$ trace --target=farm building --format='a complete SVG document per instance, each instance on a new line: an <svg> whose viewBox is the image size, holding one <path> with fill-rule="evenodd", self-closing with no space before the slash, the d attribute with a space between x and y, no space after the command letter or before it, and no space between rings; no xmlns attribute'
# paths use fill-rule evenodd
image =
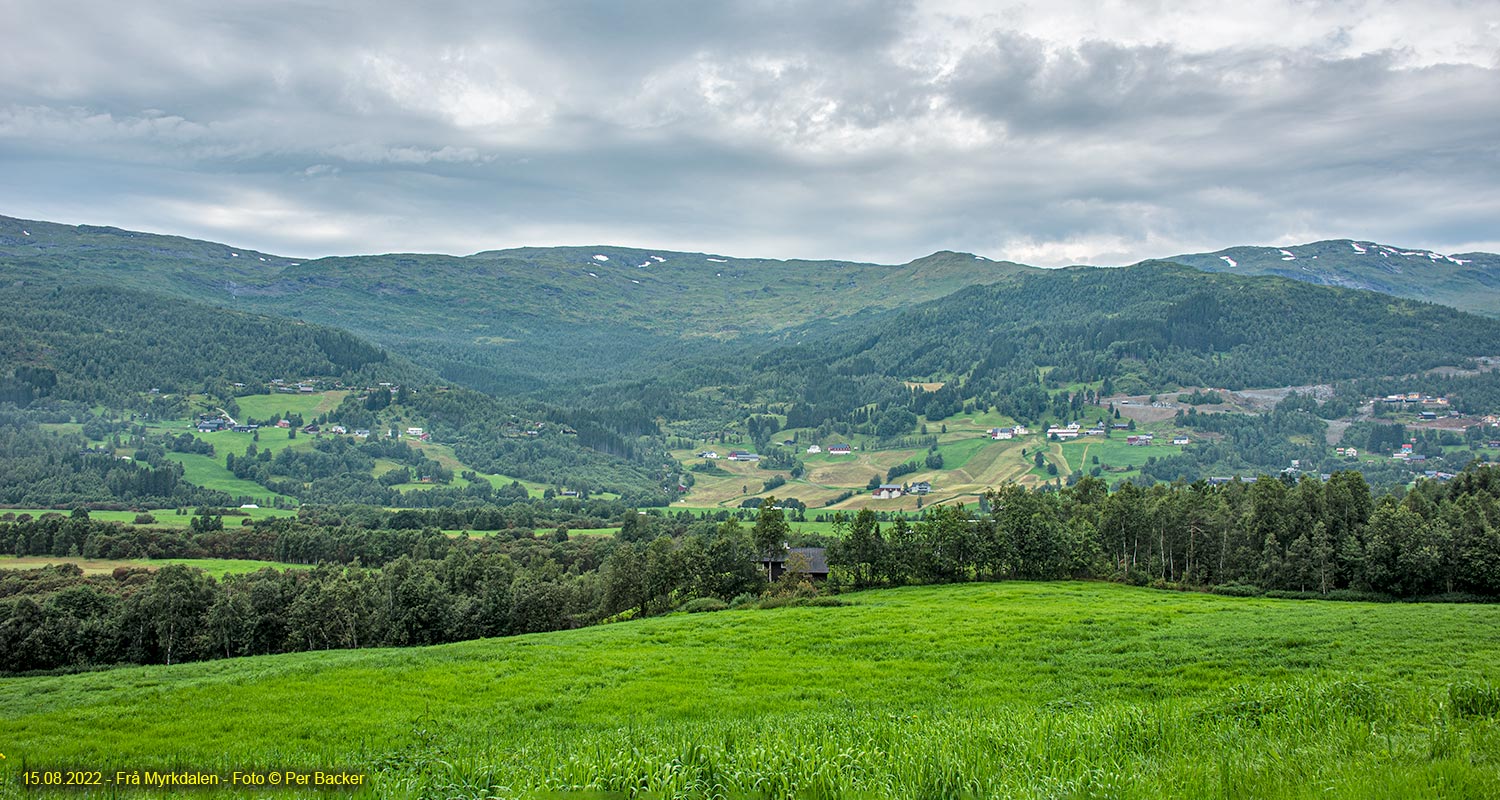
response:
<svg viewBox="0 0 1500 800"><path fill-rule="evenodd" d="M921 482L915 482L906 487L909 494L924 495L929 494L932 490L930 482L923 481Z"/></svg>
<svg viewBox="0 0 1500 800"><path fill-rule="evenodd" d="M878 499L893 499L901 497L904 494L902 486L893 484L882 484L872 492L873 496Z"/></svg>
<svg viewBox="0 0 1500 800"><path fill-rule="evenodd" d="M825 548L806 547L808 548L785 548L782 554L769 558L763 556L758 560L762 570L768 570L770 581L776 580L786 573L789 565L800 568L811 580L818 581L826 579L829 573Z"/></svg>
<svg viewBox="0 0 1500 800"><path fill-rule="evenodd" d="M989 431L990 438L994 440L1010 440L1015 436L1011 428L991 428Z"/></svg>
<svg viewBox="0 0 1500 800"><path fill-rule="evenodd" d="M1171 441L1175 445L1186 445L1190 443L1189 437L1185 436L1177 436Z"/></svg>
<svg viewBox="0 0 1500 800"><path fill-rule="evenodd" d="M845 444L840 444L828 447L828 453L832 455L847 455L852 453L852 446Z"/></svg>
<svg viewBox="0 0 1500 800"><path fill-rule="evenodd" d="M816 444L812 444L807 448L806 453L811 454L818 454L822 452L822 447Z"/></svg>

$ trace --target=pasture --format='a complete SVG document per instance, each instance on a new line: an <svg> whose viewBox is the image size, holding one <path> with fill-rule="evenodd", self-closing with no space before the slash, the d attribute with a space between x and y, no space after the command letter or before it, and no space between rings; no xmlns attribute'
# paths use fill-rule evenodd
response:
<svg viewBox="0 0 1500 800"><path fill-rule="evenodd" d="M247 395L234 398L240 409L240 416L261 420L288 414L299 414L309 423L313 417L330 412L337 408L348 394L348 391L340 390L319 393L303 394L292 394L280 393Z"/></svg>
<svg viewBox="0 0 1500 800"><path fill-rule="evenodd" d="M312 569L310 565L237 559L201 559L179 558L147 559L87 559L70 557L38 556L17 557L13 556L0 556L0 569L30 569L67 563L76 565L87 575L106 575L121 567L155 569L172 564L180 564L201 569L218 579L227 574L254 572L264 568L285 569Z"/></svg>
<svg viewBox="0 0 1500 800"><path fill-rule="evenodd" d="M262 770L356 767L370 776L364 797L527 797L543 792L595 792L581 796L710 798L980 797L1493 798L1500 788L1500 607L1309 602L1228 598L1089 583L1008 583L896 589L849 595L845 607L798 607L676 615L579 630L415 649L321 652L0 681L0 779L12 787L21 768Z"/></svg>
<svg viewBox="0 0 1500 800"><path fill-rule="evenodd" d="M183 514L178 514L176 509L155 509L146 512L101 510L89 511L91 520L132 525L139 514L147 513L155 520L143 527L172 528L187 529L196 509L189 509ZM268 508L251 509L232 509L238 513L222 517L227 528L239 525L239 521L248 517L255 520L296 515L296 510ZM47 514L69 515L72 509L0 509L0 517L7 515L28 515L34 518Z"/></svg>

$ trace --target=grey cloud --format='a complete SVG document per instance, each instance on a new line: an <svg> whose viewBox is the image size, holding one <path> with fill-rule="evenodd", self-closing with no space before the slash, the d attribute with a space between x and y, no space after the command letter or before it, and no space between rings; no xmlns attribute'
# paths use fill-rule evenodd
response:
<svg viewBox="0 0 1500 800"><path fill-rule="evenodd" d="M1491 239L1500 134L1500 67L1411 65L1400 48L1343 55L1358 19L1292 46L1251 40L1207 49L1182 41L1059 40L1055 29L1006 27L1003 12L975 42L936 41L911 33L935 14L920 4L807 2L534 4L262 3L211 7L178 0L99 15L82 7L23 0L0 44L0 207L3 213L184 232L296 255L393 249L462 252L509 245L611 242L773 256L904 260L943 247L1052 262L1115 261L1294 236L1354 235L1433 247Z"/></svg>

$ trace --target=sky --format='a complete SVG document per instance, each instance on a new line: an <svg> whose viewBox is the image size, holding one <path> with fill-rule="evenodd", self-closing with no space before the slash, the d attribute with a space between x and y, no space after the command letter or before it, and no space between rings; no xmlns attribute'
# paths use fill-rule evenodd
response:
<svg viewBox="0 0 1500 800"><path fill-rule="evenodd" d="M9 0L0 34L0 215L184 235L296 257L406 251L462 254L503 247L606 244L772 258L824 258L899 263L945 248L1040 265L1115 264L1244 244L1285 245L1343 237L1446 252L1500 251L1500 2L1322 2L1318 0L1054 2L759 0L751 2L266 2Z"/></svg>

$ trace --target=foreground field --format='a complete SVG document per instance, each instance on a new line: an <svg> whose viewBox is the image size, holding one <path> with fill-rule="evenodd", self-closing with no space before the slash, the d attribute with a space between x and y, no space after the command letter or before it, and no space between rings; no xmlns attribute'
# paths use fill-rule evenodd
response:
<svg viewBox="0 0 1500 800"><path fill-rule="evenodd" d="M231 770L355 766L366 770L379 797L511 797L543 790L589 790L648 797L1500 797L1500 607L1331 603L1236 599L1083 583L1012 583L890 590L850 596L853 606L679 615L583 630L419 649L306 654L0 681L0 770L11 787L22 766Z"/></svg>

